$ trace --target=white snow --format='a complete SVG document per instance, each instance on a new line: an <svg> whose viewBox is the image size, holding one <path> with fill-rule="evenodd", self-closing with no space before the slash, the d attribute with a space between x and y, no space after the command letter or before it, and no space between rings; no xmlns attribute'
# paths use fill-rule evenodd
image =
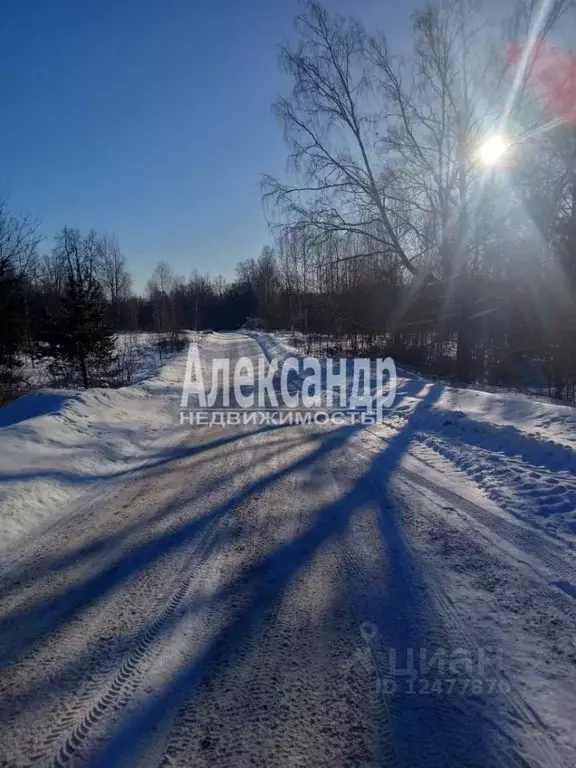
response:
<svg viewBox="0 0 576 768"><path fill-rule="evenodd" d="M494 760L499 744L518 752L514 765L574 765L576 562L571 546L575 520L574 409L520 395L466 390L402 373L396 403L382 424L364 426L354 432L315 425L222 433L205 429L206 446L178 424L185 352L123 390L42 390L0 410L0 550L18 550L19 539L33 544L7 573L0 609L4 658L23 652L0 683L13 707L0 730L13 755L55 755L57 749L79 760L103 743L113 756L135 748L127 733L141 739L132 760L101 760L105 765L157 765L166 760L191 765L233 754L235 765L252 765L262 745L297 762L314 759L343 765L348 744L363 744L372 718L386 738L376 745L386 759L386 744L398 749L404 764L446 764L443 747L463 756L471 743L473 764L512 764L506 753ZM385 654L398 649L398 659L417 649L431 652L497 650L502 662L470 697L396 696L391 704L365 696L390 675ZM211 382L210 359L260 353L255 344L231 334L212 334L201 340L203 374ZM367 621L373 628L373 670L341 672L358 647ZM294 355L285 336L253 333L270 359ZM494 739L494 753L478 752L474 728ZM506 682L493 699L483 683ZM36 535L58 519L64 524ZM219 741L206 741L211 728ZM132 471L147 464L151 473Z"/></svg>
<svg viewBox="0 0 576 768"><path fill-rule="evenodd" d="M114 479L145 462L177 439L178 407L184 368L184 355L177 356L154 374L157 364L146 333L136 339L140 349L138 383L119 389L95 389L84 392L43 388L0 409L0 546L2 550L38 525L59 517L65 507L97 481ZM519 394L460 389L422 378L400 374L397 400L385 423L370 429L386 440L391 431L409 428L414 432L412 452L427 451L428 462L443 469L448 465L456 478L463 473L503 510L528 523L571 542L576 540L576 409ZM269 358L284 359L297 353L286 334L254 333L249 334L258 340ZM226 339L213 333L206 349L217 355Z"/></svg>
<svg viewBox="0 0 576 768"><path fill-rule="evenodd" d="M400 369L396 402L384 424L371 429L387 438L391 429L400 430L407 427L414 432L412 440L418 447L428 447L428 460L446 469L443 459L447 461L456 478L461 473L467 476L498 506L518 518L555 536L561 536L569 543L576 543L576 408L541 400L532 396L509 392L497 393L452 387L440 382L408 374ZM281 360L300 354L290 344L290 335L283 333L274 334L250 333L260 343L269 359Z"/></svg>
<svg viewBox="0 0 576 768"><path fill-rule="evenodd" d="M102 483L118 483L130 471L166 457L175 450L185 431L178 420L187 352L169 355L165 364L160 366L154 345L158 338L157 334L121 334L116 341L119 351L131 344L136 348L133 385L115 389L94 388L86 391L48 388L40 389L0 408L0 557L19 540L73 511L70 505L77 499L86 504L85 492L90 491L104 499ZM210 359L220 355L228 342L220 334L203 335L187 330L188 338L202 346L206 380L210 382Z"/></svg>
<svg viewBox="0 0 576 768"><path fill-rule="evenodd" d="M178 408L182 385L184 354L175 356L159 370L156 362L156 373L150 374L155 362L148 350L142 349L139 383L119 389L93 389L83 392L47 388L27 395L0 409L0 553L42 524L47 524L61 516L68 505L98 482L121 479L126 472L151 460L178 439Z"/></svg>

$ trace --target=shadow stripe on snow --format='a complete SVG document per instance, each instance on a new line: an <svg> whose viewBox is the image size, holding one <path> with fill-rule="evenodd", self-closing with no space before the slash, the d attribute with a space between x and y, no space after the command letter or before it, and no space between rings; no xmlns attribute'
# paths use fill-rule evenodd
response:
<svg viewBox="0 0 576 768"><path fill-rule="evenodd" d="M193 583L195 577L206 561L217 538L217 533L224 522L222 518L206 531L201 541L187 560L183 570L188 572L181 585L173 594L160 614L130 652L106 689L98 698L81 720L66 737L51 762L55 768L65 768L78 759L93 738L93 731L111 709L125 706L136 690L145 673L148 664L159 651L155 646L155 641L162 633L164 627L176 613Z"/></svg>

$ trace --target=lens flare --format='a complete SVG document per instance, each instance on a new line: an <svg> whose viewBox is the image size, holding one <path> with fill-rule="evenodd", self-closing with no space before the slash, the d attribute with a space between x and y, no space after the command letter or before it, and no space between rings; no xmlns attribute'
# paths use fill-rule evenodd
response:
<svg viewBox="0 0 576 768"><path fill-rule="evenodd" d="M486 166L493 166L499 162L506 153L509 146L508 142L504 136L499 134L490 137L480 146L478 154L481 162Z"/></svg>

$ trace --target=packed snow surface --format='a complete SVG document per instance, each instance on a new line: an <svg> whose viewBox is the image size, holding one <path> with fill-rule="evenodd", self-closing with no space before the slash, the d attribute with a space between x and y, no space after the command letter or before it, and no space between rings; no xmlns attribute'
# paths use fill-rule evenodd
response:
<svg viewBox="0 0 576 768"><path fill-rule="evenodd" d="M182 425L178 416L186 355L180 355L121 390L40 390L0 410L0 765L157 767L194 766L450 766L572 766L576 764L576 606L574 410L519 395L464 390L401 373L396 401L381 424L243 424L220 427ZM282 359L295 353L284 334L208 334L198 343L203 371L210 377L212 359Z"/></svg>

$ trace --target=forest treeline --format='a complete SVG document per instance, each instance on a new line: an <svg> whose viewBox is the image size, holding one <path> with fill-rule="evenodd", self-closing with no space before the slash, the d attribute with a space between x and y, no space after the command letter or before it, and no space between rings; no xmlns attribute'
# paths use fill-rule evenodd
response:
<svg viewBox="0 0 576 768"><path fill-rule="evenodd" d="M267 329L289 329L322 339L326 349L392 354L397 360L466 382L480 380L495 384L514 384L523 365L540 370L555 398L576 399L576 58L560 42L574 23L574 5L568 0L552 0L540 14L540 2L518 0L500 9L478 0L436 0L424 4L413 16L412 45L400 55L383 32L367 31L355 18L332 15L315 2L304 3L293 44L283 47L279 61L293 88L274 105L289 151L285 178L264 177L263 197L274 241L259 254L238 264L234 280L202 275L178 276L164 260L158 263L142 295L135 295L120 244L110 235L66 228L56 235L53 251L45 255L34 223L0 208L0 375L6 394L13 389L24 356L45 355L56 368L75 370L86 387L99 381L118 331L135 330L174 334L183 329L234 329L256 316ZM499 163L482 161L482 143L496 134L508 147Z"/></svg>

